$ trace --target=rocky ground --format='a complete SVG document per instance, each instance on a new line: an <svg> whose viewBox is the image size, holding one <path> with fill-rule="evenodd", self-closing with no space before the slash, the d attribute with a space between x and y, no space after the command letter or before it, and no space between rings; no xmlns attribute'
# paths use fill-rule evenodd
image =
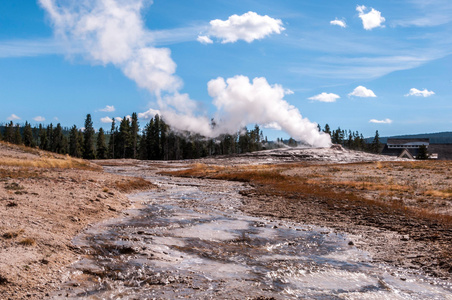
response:
<svg viewBox="0 0 452 300"><path fill-rule="evenodd" d="M194 172L188 176L236 180L243 180L240 172L253 172L253 168L258 170L254 175L276 169L275 173L281 181L293 182L286 188L281 182L268 184L253 180L253 175L244 178L251 183L252 189L241 192L246 198L241 209L248 214L329 227L352 236L357 247L370 252L374 261L411 269L415 272L422 272L448 280L452 280L452 163L444 161L416 161L400 160L396 158L345 150L340 147L329 149L282 149L249 154L245 156L225 157L219 160L206 159L198 161L197 169L212 169L201 173ZM262 165L266 168L249 167L247 161L253 165Z"/></svg>
<svg viewBox="0 0 452 300"><path fill-rule="evenodd" d="M104 173L100 167L87 162L32 149L23 148L0 143L0 299L41 299L62 282L62 268L74 261L78 255L72 248L71 240L78 233L89 225L115 216L130 205L126 193L138 188L152 188L149 183L120 176Z"/></svg>
<svg viewBox="0 0 452 300"><path fill-rule="evenodd" d="M282 166L277 175L295 182L301 178L303 185L317 191L319 187L332 191L336 196L332 198L317 195L311 191L283 191L248 180L250 186L241 193L244 197L241 209L248 214L328 227L350 234L352 243L361 249L369 251L374 261L410 268L415 272L423 272L448 280L452 280L452 231L450 220L452 213L452 178L449 174L452 166L449 162L428 162L421 164L407 161L401 162L393 158L349 151L337 147L330 149L291 149L262 152L239 156L231 156L183 162L139 162L140 169L144 176L148 169L158 170L173 169L185 170L194 166L201 170L215 165L215 174L221 174L221 168L238 172L248 169L252 166ZM0 144L0 299L42 299L64 281L62 269L77 258L78 254L72 247L71 241L75 235L92 224L115 216L131 204L124 193L139 189L153 188L150 184L139 180L103 172L98 165L36 150ZM353 195L366 200L368 205L343 199L336 195ZM117 166L138 165L136 161L105 161L104 164ZM188 176L208 177L213 178L213 172ZM375 206L374 199L384 204ZM415 213L403 213L403 209Z"/></svg>

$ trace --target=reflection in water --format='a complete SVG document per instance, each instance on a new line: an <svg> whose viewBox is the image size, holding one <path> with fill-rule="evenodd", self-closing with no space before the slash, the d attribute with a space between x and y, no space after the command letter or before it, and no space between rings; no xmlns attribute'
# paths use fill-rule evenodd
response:
<svg viewBox="0 0 452 300"><path fill-rule="evenodd" d="M93 226L73 241L83 254L80 260L69 268L67 281L60 291L54 293L53 298L127 299L178 298L215 299L272 299L302 298L315 299L451 299L451 283L410 275L404 271L373 265L366 254L349 245L346 236L334 233L330 229L277 222L243 215L237 209L240 203L239 184L159 177L152 180L160 182L161 189L132 196L134 201L145 203L142 207L129 211L128 216Z"/></svg>

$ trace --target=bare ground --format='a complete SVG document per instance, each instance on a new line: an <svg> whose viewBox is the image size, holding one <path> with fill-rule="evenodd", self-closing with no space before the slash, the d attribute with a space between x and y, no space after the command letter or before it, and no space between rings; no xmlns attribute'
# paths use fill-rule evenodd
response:
<svg viewBox="0 0 452 300"><path fill-rule="evenodd" d="M176 175L244 181L251 185L252 189L242 191L242 195L246 196L242 207L243 211L252 215L268 217L274 219L285 219L302 223L329 227L335 230L348 233L351 237L350 243L370 253L374 261L410 269L415 273L421 272L447 280L452 280L452 162L444 161L398 161L394 159L339 149L322 150L320 151L311 150L291 151L289 158L281 152L274 156L270 153L249 154L251 165L244 164L243 157L233 158L225 158L221 161L201 160L189 170L183 170L172 174Z"/></svg>
<svg viewBox="0 0 452 300"><path fill-rule="evenodd" d="M133 179L105 173L96 165L80 160L76 160L42 151L9 145L0 143L0 299L42 299L63 281L61 269L76 259L78 254L72 249L71 241L74 236L89 225L115 216L130 205L125 193L141 188L152 188L150 184L141 179Z"/></svg>
<svg viewBox="0 0 452 300"><path fill-rule="evenodd" d="M165 168L172 165L177 168L194 168L195 172L181 175L245 181L253 188L242 191L244 198L242 209L249 214L329 227L335 230L349 233L353 244L370 253L374 261L410 268L415 272L423 272L451 281L452 229L450 219L452 215L452 164L448 162L390 162L394 159L337 149L307 149L298 151L263 152L253 155L201 160L182 164L148 162L149 168ZM76 259L78 254L71 246L72 237L91 224L115 216L129 205L125 192L152 187L148 183L102 172L95 164L34 150L0 144L0 299L42 299L64 281L62 269ZM137 165L135 161L105 161L106 165ZM263 171L265 176L251 177ZM266 176L273 180L266 183Z"/></svg>

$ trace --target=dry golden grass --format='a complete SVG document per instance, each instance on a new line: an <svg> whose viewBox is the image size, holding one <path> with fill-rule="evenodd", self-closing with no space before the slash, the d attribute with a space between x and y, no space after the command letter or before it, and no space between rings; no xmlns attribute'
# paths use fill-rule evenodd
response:
<svg viewBox="0 0 452 300"><path fill-rule="evenodd" d="M7 158L9 157L0 158L0 166L22 167L43 168L53 168L72 169L95 170L99 170L99 168L92 165L88 162L81 159L74 158L67 156L62 156L61 158L47 157L38 157L33 160L27 159Z"/></svg>
<svg viewBox="0 0 452 300"><path fill-rule="evenodd" d="M129 193L135 191L150 189L155 188L156 186L150 182L142 178L137 177L133 177L131 178L123 179L119 181L114 182L113 186L117 189L122 192Z"/></svg>
<svg viewBox="0 0 452 300"><path fill-rule="evenodd" d="M431 165L427 162L387 162L378 163L358 163L346 165L328 166L284 165L232 166L218 166L198 164L189 169L173 172L167 172L167 174L179 176L197 177L247 182L258 188L265 190L266 195L316 198L325 200L329 205L347 207L347 203L370 208L379 207L392 214L401 214L412 217L438 221L444 224L452 225L452 216L436 213L431 209L416 206L416 203L408 205L401 198L412 196L416 185L402 184L390 175L386 175L382 177L360 177L358 172L352 179L342 179L342 172L345 166L353 166L365 168L372 174L376 170L386 169L390 171L411 170L422 170L439 173L443 169L452 166L451 162L447 164L435 162ZM307 168L304 176L293 175L289 176L282 173L294 167L299 168ZM429 195L443 198L452 196L452 190L434 191L430 190ZM364 197L369 192L379 193L380 197Z"/></svg>
<svg viewBox="0 0 452 300"><path fill-rule="evenodd" d="M36 245L36 241L32 238L25 238L20 241L19 242L20 245L25 246L32 246Z"/></svg>

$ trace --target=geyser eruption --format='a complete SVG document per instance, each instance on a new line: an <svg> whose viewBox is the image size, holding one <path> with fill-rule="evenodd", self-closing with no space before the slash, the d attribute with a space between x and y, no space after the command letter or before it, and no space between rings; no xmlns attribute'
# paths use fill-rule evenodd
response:
<svg viewBox="0 0 452 300"><path fill-rule="evenodd" d="M214 99L213 102L218 109L219 131L231 132L237 129L238 126L244 126L251 123L266 124L276 125L296 139L303 141L311 145L325 147L329 146L331 143L329 135L319 132L317 125L302 117L298 109L288 103L284 98L286 93L282 86L276 84L271 86L265 78L253 78L252 84L247 76L236 76L225 80L220 77L216 79L209 81L208 86L209 95Z"/></svg>
<svg viewBox="0 0 452 300"><path fill-rule="evenodd" d="M281 128L294 138L314 146L325 147L331 144L329 135L319 132L316 124L301 116L299 110L284 100L285 90L279 85L270 85L265 78L256 78L251 82L246 76L236 76L226 80L221 77L208 82L208 91L217 109L215 116L216 126L212 128L210 118L198 112L197 102L191 99L188 94L179 93L184 82L176 75L176 64L171 57L171 51L166 48L157 48L152 46L152 32L146 29L140 12L151 1L141 0L39 0L40 4L49 14L57 37L66 42L69 54L77 54L81 52L92 63L105 65L110 63L121 69L126 76L136 82L139 87L144 88L155 95L162 117L175 129L196 132L209 137L215 137L222 133L234 133L250 123L256 123ZM153 109L138 115L147 116L158 110Z"/></svg>

